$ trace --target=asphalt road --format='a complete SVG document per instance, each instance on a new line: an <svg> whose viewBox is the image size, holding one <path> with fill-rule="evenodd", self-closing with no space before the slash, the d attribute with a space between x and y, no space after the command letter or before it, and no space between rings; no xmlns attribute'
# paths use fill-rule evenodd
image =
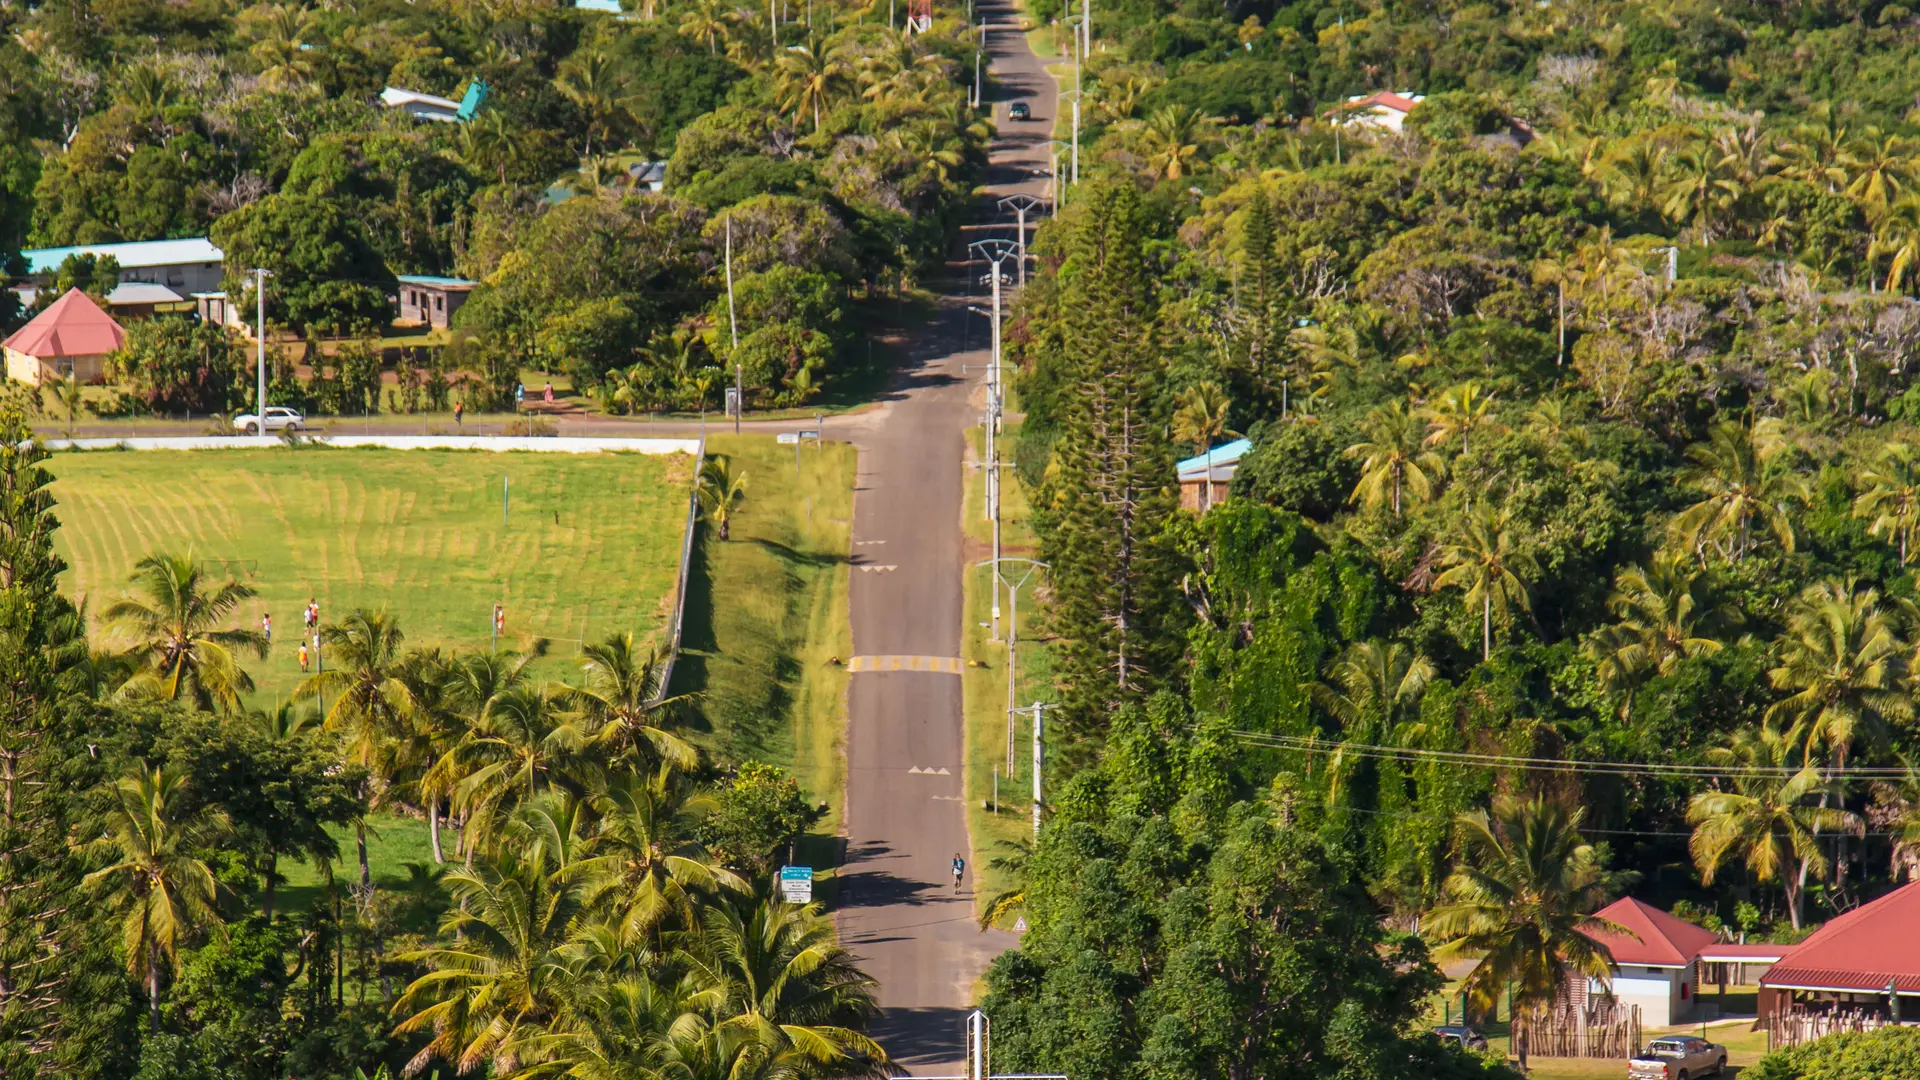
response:
<svg viewBox="0 0 1920 1080"><path fill-rule="evenodd" d="M979 979L994 956L1016 943L1011 933L978 931L974 920L972 871L957 890L948 869L955 854L971 859L963 797L961 678L944 670L856 672L849 691L848 783L839 921L843 939L877 980L883 1016L874 1034L907 1072L924 1076L959 1073L964 1057L964 1022ZM850 441L859 450L852 542L856 572L851 575L850 609L855 656L959 657L962 630L963 516L966 430L982 420L989 326L968 308L987 305L983 264L951 263L945 299L876 408L824 420L823 436ZM1045 196L1056 101L1053 82L1018 30L1008 0L981 0L975 10L988 22L996 133L980 213L961 241L1015 236L1014 215L997 207L999 199L1016 192ZM556 416L560 435L684 436L699 431L699 424ZM77 424L78 436L199 434L206 421L151 421L136 425ZM756 434L815 427L799 420L747 424ZM1007 104L1025 99L1034 115L1027 122L1008 121ZM715 416L707 430L728 431L732 424ZM500 426L471 424L472 434ZM358 433L348 419L337 430Z"/></svg>
<svg viewBox="0 0 1920 1080"><path fill-rule="evenodd" d="M961 678L939 671L857 672L849 694L847 842L839 916L843 939L878 982L883 1015L875 1036L907 1071L922 1075L953 1074L964 1059L964 1022L977 982L994 956L1015 943L1011 933L978 931L974 919L972 871L956 890L948 868L955 853L971 859L964 802ZM843 422L859 454L853 530L854 562L877 568L852 574L850 608L855 656L959 657L962 630L963 514L966 429L981 422L988 325L966 309L982 301L984 265L956 264L953 287L879 412ZM998 199L1014 192L1044 193L1053 108L1052 81L1012 24L1015 15L1005 0L987 0L977 9L996 32L989 32L999 134L991 149L987 198L965 240L1014 235L1012 215L997 208ZM1007 102L1027 99L1035 119L1008 123Z"/></svg>

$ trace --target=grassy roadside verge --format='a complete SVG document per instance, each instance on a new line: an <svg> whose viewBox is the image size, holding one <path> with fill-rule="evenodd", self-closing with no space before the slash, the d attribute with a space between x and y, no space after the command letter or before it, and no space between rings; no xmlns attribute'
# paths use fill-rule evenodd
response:
<svg viewBox="0 0 1920 1080"><path fill-rule="evenodd" d="M1008 656L1003 634L1012 609L1002 589L1002 641L991 640L992 591L990 567L969 568L964 579L965 623L963 690L966 752L965 781L978 910L1015 884L1013 875L991 864L1031 841L1032 717L1016 716L1012 771L1008 771L1007 716ZM1016 700L1022 708L1037 700L1050 701L1051 673L1047 645L1040 639L1037 595L1044 573L1037 570L1020 590ZM1002 471L1001 541L1003 558L1035 558L1037 550L1026 497L1011 469ZM970 563L992 558L992 525L984 517L985 484L983 470L968 469L965 525ZM970 431L969 460L976 463L984 458L984 428ZM1017 582L1028 569L1023 563L1006 566L1004 576ZM1018 423L1003 426L1003 439L1017 438Z"/></svg>
<svg viewBox="0 0 1920 1080"><path fill-rule="evenodd" d="M736 473L747 477L746 497L735 514L728 542L703 532L690 574L682 659L674 674L675 693L699 692L700 740L723 761L765 761L788 768L814 803L826 803L829 812L798 856L816 866L828 865L844 801L843 721L848 677L844 668L828 661L851 654L847 590L855 449L840 442L802 446L796 475L795 450L769 436L710 435L708 454L728 456Z"/></svg>

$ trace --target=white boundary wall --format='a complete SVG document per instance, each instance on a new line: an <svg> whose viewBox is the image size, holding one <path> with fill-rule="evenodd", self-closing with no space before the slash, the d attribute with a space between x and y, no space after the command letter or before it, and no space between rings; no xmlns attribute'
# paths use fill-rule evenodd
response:
<svg viewBox="0 0 1920 1080"><path fill-rule="evenodd" d="M698 455L703 447L700 439L489 436L430 435L303 435L302 441L311 445L343 448L374 447L393 449L443 449L500 452L518 451L562 453L626 452L656 455L679 453ZM48 450L203 450L276 448L283 445L278 436L266 437L233 436L49 439L44 443Z"/></svg>

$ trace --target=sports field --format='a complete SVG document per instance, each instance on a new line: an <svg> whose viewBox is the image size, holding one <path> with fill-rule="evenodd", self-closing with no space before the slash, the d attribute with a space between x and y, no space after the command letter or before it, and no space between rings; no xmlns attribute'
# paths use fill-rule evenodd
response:
<svg viewBox="0 0 1920 1080"><path fill-rule="evenodd" d="M486 649L494 603L507 607L502 648L531 649L539 639L549 643L539 674L570 677L580 644L620 629L651 635L665 626L676 578L694 466L691 456L307 448L239 450L59 453L50 461L59 520L56 547L70 566L61 587L97 614L123 593L134 562L150 552L191 552L222 578L229 575L259 592L237 612L237 623L258 629L262 614L272 614L275 648L267 661L247 660L263 705L286 698L301 676L296 657L302 610L311 595L328 621L357 606L386 609L397 617L411 644Z"/></svg>

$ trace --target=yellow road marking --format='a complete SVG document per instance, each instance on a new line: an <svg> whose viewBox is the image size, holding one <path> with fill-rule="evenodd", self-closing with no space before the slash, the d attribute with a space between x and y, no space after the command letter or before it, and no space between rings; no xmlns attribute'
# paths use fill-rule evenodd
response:
<svg viewBox="0 0 1920 1080"><path fill-rule="evenodd" d="M901 671L958 674L963 670L960 658L911 655L870 655L850 657L847 666L848 672L896 672Z"/></svg>

